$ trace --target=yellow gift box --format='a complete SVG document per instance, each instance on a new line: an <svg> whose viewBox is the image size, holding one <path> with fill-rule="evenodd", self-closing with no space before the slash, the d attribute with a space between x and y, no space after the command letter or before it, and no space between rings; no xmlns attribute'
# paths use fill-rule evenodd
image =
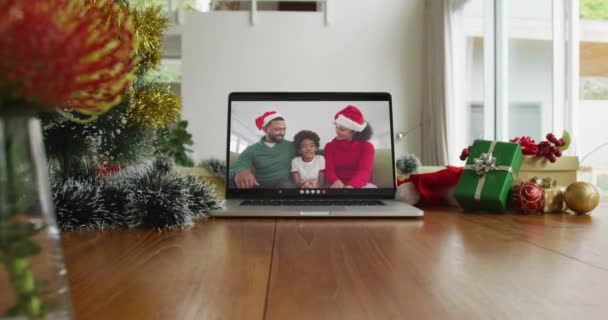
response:
<svg viewBox="0 0 608 320"><path fill-rule="evenodd" d="M579 166L579 160L578 156L564 156L557 158L556 162L552 163L543 157L529 156L524 156L522 164L515 184L522 182L526 182L535 177L548 177L555 181L560 185L566 186L577 181L577 173Z"/></svg>

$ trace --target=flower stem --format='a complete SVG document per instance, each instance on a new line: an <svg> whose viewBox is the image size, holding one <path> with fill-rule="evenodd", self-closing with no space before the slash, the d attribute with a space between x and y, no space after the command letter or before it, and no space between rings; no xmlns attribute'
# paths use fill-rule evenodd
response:
<svg viewBox="0 0 608 320"><path fill-rule="evenodd" d="M41 292L33 271L29 258L40 253L41 248L32 238L45 227L33 223L28 219L26 213L33 209L30 204L30 197L32 190L28 190L28 186L33 185L32 170L28 157L29 147L27 128L27 117L0 117L0 191L0 198L1 202L0 209L0 259L8 272L10 281L14 291L16 302L14 306L7 311L7 316L25 316L31 319L38 319L44 316L46 308L40 297Z"/></svg>

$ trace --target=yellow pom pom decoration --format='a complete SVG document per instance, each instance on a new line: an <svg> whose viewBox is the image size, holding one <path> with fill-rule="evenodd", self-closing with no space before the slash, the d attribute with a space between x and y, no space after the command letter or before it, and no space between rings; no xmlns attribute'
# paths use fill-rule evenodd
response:
<svg viewBox="0 0 608 320"><path fill-rule="evenodd" d="M167 85L159 84L153 84L132 92L132 100L127 114L132 123L142 127L146 127L156 129L163 128L170 124L178 121L181 109L181 100L179 96L171 91Z"/></svg>

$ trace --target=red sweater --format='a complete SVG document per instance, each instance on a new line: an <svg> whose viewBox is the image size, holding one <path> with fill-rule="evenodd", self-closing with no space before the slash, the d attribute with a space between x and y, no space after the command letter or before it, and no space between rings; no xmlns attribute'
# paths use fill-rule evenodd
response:
<svg viewBox="0 0 608 320"><path fill-rule="evenodd" d="M345 184L356 188L360 188L368 183L372 183L371 178L374 160L375 151L374 147L370 142L357 140L346 141L335 139L325 145L324 154L326 164L325 175L330 185L339 180Z"/></svg>

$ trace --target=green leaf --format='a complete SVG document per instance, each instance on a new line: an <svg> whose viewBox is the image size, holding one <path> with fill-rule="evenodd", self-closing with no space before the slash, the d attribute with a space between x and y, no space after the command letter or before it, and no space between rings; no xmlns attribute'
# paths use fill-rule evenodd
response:
<svg viewBox="0 0 608 320"><path fill-rule="evenodd" d="M563 133L562 138L565 142L565 145L559 148L560 151L566 151L569 147L571 143L571 139L570 135L568 131L564 130Z"/></svg>
<svg viewBox="0 0 608 320"><path fill-rule="evenodd" d="M36 243L31 240L26 238L27 239L21 239L12 243L10 243L7 249L7 254L12 257L25 258L35 255L39 254L41 252L41 248Z"/></svg>
<svg viewBox="0 0 608 320"><path fill-rule="evenodd" d="M5 238L8 244L19 239L29 238L36 234L42 229L34 224L30 223L0 223L0 234L4 235L4 240Z"/></svg>
<svg viewBox="0 0 608 320"><path fill-rule="evenodd" d="M44 305L41 299L37 297L32 297L26 306L26 310L28 314L29 315L37 317L41 317L45 314Z"/></svg>
<svg viewBox="0 0 608 320"><path fill-rule="evenodd" d="M10 273L16 275L20 275L24 273L30 268L30 264L26 259L22 259L18 258L19 259L14 259L10 261L9 260L9 265L8 265Z"/></svg>
<svg viewBox="0 0 608 320"><path fill-rule="evenodd" d="M19 275L19 278L14 281L14 284L17 290L22 293L30 293L35 291L36 290L35 283L35 279L33 273L29 269Z"/></svg>
<svg viewBox="0 0 608 320"><path fill-rule="evenodd" d="M192 152L192 148L186 147L194 145L191 134L187 131L188 121L183 120L178 122L173 129L169 129L162 132L157 140L156 149L156 154L169 156L175 160L176 164L183 166L193 166L193 162L187 154Z"/></svg>
<svg viewBox="0 0 608 320"><path fill-rule="evenodd" d="M10 317L15 317L17 316L19 311L19 307L18 305L14 305L2 315L1 314L1 318L5 317L12 318Z"/></svg>

